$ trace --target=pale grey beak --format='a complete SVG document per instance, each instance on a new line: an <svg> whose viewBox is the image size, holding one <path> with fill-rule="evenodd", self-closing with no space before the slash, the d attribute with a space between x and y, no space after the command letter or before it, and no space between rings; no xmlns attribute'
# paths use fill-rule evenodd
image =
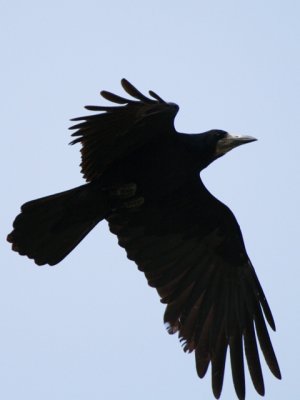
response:
<svg viewBox="0 0 300 400"><path fill-rule="evenodd" d="M226 153L234 148L244 144L252 142L257 140L257 139L251 136L234 135L227 133L227 135L223 138L219 140L216 147L216 151L217 155L221 155Z"/></svg>

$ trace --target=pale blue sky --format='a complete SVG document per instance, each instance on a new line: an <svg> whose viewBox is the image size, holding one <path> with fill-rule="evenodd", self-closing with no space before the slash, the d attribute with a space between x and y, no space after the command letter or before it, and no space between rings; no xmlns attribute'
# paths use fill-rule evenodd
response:
<svg viewBox="0 0 300 400"><path fill-rule="evenodd" d="M282 369L283 381L276 381L263 362L267 399L297 398L299 376L299 250L300 46L300 4L298 0L204 1L55 1L47 2L2 0L0 13L2 145L1 168L2 172L0 314L0 398L8 400L155 399L212 399L209 375L202 381L196 377L194 355L184 355L177 338L167 335L162 322L163 308L155 291L147 286L145 278L127 258L104 223L97 227L71 255L56 267L37 267L31 261L12 252L4 239L21 204L28 200L70 188L81 184L79 146L69 147L69 118L84 114L83 104L100 104L99 91L104 88L121 94L120 79L125 76L142 91L153 89L166 100L178 103L181 109L176 120L177 130L187 132L201 132L213 127L257 137L259 141L232 152L212 165L203 174L203 179L210 190L233 210L241 226L248 251L269 300L277 325L277 332L271 336ZM235 397L228 367L221 399L231 400ZM253 389L247 373L247 400L260 398Z"/></svg>

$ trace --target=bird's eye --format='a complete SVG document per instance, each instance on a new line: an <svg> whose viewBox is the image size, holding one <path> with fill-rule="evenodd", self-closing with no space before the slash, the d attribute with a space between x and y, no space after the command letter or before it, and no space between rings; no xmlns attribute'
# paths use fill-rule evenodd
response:
<svg viewBox="0 0 300 400"><path fill-rule="evenodd" d="M224 137L224 133L222 132L217 132L216 135L217 140L218 139L222 139Z"/></svg>

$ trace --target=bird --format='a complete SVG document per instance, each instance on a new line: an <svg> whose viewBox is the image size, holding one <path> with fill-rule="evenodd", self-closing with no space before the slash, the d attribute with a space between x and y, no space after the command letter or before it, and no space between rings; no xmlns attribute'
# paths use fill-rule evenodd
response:
<svg viewBox="0 0 300 400"><path fill-rule="evenodd" d="M194 352L198 377L203 378L211 366L212 393L217 399L221 397L227 353L229 353L233 382L237 398L245 399L245 360L254 386L258 394L264 396L265 390L258 346L270 370L276 378L281 379L281 374L266 323L275 331L275 323L265 295L246 250L240 227L232 211L208 191L200 176L201 171L234 148L255 141L255 137L230 134L223 130L215 129L199 134L180 133L175 129L174 121L179 108L177 104L165 101L150 89L148 98L126 79L122 79L121 84L129 99L105 90L100 93L111 104L103 106L85 106L87 110L95 113L74 119L72 144L81 143L81 171L87 183L75 188L27 202L21 208L21 213L15 218L12 231L7 238L13 250L34 260L37 265L54 265L63 260L100 221L106 220L112 233L117 235L119 245L125 249L129 260L134 261L140 271L144 272L149 285L156 289L165 308L164 320L168 333L177 334L185 352Z"/></svg>

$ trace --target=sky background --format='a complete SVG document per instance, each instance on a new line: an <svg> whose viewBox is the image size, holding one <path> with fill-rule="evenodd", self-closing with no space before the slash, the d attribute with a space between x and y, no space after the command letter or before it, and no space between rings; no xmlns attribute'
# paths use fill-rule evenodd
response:
<svg viewBox="0 0 300 400"><path fill-rule="evenodd" d="M32 261L11 251L5 240L21 204L32 199L68 189L83 183L79 167L80 159L79 146L68 147L70 118L85 114L84 104L100 104L99 91L105 89L121 94L120 79L126 77L142 91L154 90L165 99L181 105L175 127L181 132L200 132L213 128L256 136L259 142L239 148L216 162L203 172L202 177L210 191L233 210L241 226L248 251L271 306L278 330L270 335L281 366L283 381L276 380L263 362L267 399L296 398L299 391L299 233L300 65L300 4L299 0L203 1L113 1L1 1L0 17L1 78L1 169L0 316L0 398L8 400L28 399L32 400L131 399L212 399L209 374L203 381L196 376L194 356L183 353L176 337L167 335L162 320L164 308L155 291L147 286L146 280L117 244L117 239L108 232L106 222L100 225L57 267L37 267ZM222 399L233 400L234 392L228 363ZM247 372L247 399L258 399Z"/></svg>

